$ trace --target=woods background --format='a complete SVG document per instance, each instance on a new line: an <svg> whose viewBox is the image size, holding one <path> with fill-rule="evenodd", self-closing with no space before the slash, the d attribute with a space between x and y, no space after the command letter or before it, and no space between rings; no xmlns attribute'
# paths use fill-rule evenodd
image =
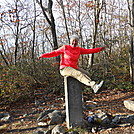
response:
<svg viewBox="0 0 134 134"><path fill-rule="evenodd" d="M0 29L1 33L0 38L0 93L1 103L8 103L34 97L34 91L40 87L51 92L57 93L59 92L64 92L63 83L63 79L60 75L58 69L59 68L58 61L59 58L54 58L38 60L38 56L43 53L52 51L65 44L69 44L70 38L73 33L77 33L80 37L79 46L86 48L93 48L103 46L107 46L106 51L95 54L81 56L79 66L90 72L92 79L98 81L105 80L105 89L118 90L126 89L128 91L133 89L134 79L134 4L134 0L93 0L89 1L85 0L34 0L13 0L12 2L2 1L0 5Z"/></svg>

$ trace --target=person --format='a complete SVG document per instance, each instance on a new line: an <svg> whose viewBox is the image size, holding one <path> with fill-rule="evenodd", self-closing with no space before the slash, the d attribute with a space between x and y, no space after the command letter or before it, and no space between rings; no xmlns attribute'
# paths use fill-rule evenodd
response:
<svg viewBox="0 0 134 134"><path fill-rule="evenodd" d="M98 84L96 84L96 82L91 80L88 74L85 70L78 67L78 60L80 56L80 55L87 54L97 53L101 51L105 50L105 45L104 47L100 47L92 49L85 49L78 46L79 36L75 34L71 37L70 41L70 45L64 45L56 50L53 51L48 53L45 53L38 57L38 59L45 58L55 57L61 55L60 66L60 74L63 76L70 76L76 79L82 83L86 85L91 87L93 89L94 93L98 93L97 92L102 86L104 82L105 81L102 81Z"/></svg>

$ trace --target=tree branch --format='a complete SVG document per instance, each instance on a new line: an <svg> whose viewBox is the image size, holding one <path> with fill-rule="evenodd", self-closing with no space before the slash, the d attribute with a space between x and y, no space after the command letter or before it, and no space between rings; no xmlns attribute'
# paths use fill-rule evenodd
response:
<svg viewBox="0 0 134 134"><path fill-rule="evenodd" d="M37 4L38 3L42 10L43 14L45 17L50 26L51 26L51 22L48 17L45 11L46 11L46 8L43 7L42 0L40 0L40 3L39 0L36 0Z"/></svg>

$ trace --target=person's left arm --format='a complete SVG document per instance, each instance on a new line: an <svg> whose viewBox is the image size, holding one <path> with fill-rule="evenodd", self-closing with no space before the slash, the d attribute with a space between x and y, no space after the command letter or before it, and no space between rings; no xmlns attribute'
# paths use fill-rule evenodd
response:
<svg viewBox="0 0 134 134"><path fill-rule="evenodd" d="M101 51L105 50L106 47L104 46L105 47L100 47L91 49L87 49L81 48L81 54L88 54L97 53Z"/></svg>

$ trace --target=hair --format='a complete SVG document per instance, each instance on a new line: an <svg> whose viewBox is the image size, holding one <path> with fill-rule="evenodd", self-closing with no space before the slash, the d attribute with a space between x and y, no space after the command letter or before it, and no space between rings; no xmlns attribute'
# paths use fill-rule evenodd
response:
<svg viewBox="0 0 134 134"><path fill-rule="evenodd" d="M75 40L79 41L79 36L77 34L73 34L71 37L71 39L77 39Z"/></svg>

